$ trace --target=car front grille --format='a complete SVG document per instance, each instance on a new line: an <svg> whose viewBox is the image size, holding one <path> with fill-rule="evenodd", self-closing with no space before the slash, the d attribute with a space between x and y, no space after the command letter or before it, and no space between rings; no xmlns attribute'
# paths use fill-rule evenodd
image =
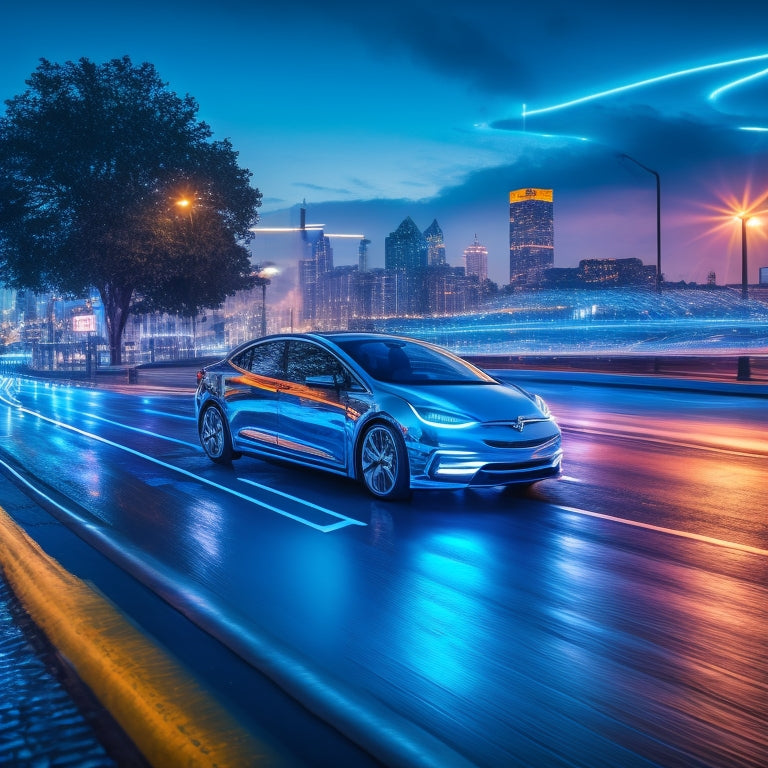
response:
<svg viewBox="0 0 768 768"><path fill-rule="evenodd" d="M483 442L488 446L492 448L505 449L526 449L542 447L554 442L559 438L551 436L529 440L484 440Z"/></svg>

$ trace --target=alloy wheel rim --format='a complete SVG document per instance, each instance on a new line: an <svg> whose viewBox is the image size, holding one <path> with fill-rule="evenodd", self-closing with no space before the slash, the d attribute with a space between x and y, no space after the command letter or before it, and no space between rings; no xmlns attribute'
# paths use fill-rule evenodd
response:
<svg viewBox="0 0 768 768"><path fill-rule="evenodd" d="M375 493L382 495L389 493L396 484L396 461L397 455L395 443L387 428L375 427L367 434L363 447L362 460L363 474L369 488Z"/></svg>
<svg viewBox="0 0 768 768"><path fill-rule="evenodd" d="M217 413L214 408L209 408L205 415L203 422L203 442L209 454L213 456L218 456L221 452L223 430L223 426Z"/></svg>

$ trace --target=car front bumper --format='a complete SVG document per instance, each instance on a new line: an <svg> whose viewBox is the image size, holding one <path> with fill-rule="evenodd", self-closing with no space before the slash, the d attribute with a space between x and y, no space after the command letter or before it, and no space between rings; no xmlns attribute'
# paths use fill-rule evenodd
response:
<svg viewBox="0 0 768 768"><path fill-rule="evenodd" d="M556 437L534 452L523 450L518 452L506 451L501 455L497 452L488 453L445 449L436 449L426 456L418 450L409 451L411 462L411 488L444 488L489 487L531 483L560 476L563 452L560 438Z"/></svg>

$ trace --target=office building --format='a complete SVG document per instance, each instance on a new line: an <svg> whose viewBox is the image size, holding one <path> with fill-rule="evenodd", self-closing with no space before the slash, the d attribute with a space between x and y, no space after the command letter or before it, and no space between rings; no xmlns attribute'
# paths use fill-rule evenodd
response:
<svg viewBox="0 0 768 768"><path fill-rule="evenodd" d="M369 248L371 241L366 238L360 240L358 248L358 268L361 273L368 271L368 262Z"/></svg>
<svg viewBox="0 0 768 768"><path fill-rule="evenodd" d="M435 218L429 227L423 233L427 243L427 264L430 266L443 266L447 265L443 232Z"/></svg>
<svg viewBox="0 0 768 768"><path fill-rule="evenodd" d="M510 285L522 287L538 287L541 283L544 271L554 265L554 258L553 190L548 189L527 188L511 191L509 195L510 209Z"/></svg>
<svg viewBox="0 0 768 768"><path fill-rule="evenodd" d="M476 234L474 242L464 250L465 268L467 277L476 276L481 284L488 278L488 252L487 248L479 243Z"/></svg>
<svg viewBox="0 0 768 768"><path fill-rule="evenodd" d="M428 246L426 238L411 218L407 217L401 223L398 229L385 238L385 271L401 273L401 278L396 281L396 294L394 304L394 311L401 315L419 314L423 307L422 286L423 269L428 265Z"/></svg>
<svg viewBox="0 0 768 768"><path fill-rule="evenodd" d="M416 269L427 265L427 240L411 218L408 217L402 221L397 230L391 233L385 239L385 269L407 271Z"/></svg>
<svg viewBox="0 0 768 768"><path fill-rule="evenodd" d="M299 261L299 290L301 298L301 306L299 320L303 323L310 322L317 316L318 308L318 298L317 285L321 276L333 269L333 250L330 243L330 239L325 235L322 229L308 229L305 225L304 212L302 208L302 223L300 229L303 248L303 254Z"/></svg>
<svg viewBox="0 0 768 768"><path fill-rule="evenodd" d="M571 288L648 287L656 286L657 265L644 265L640 258L628 258L622 259L606 258L604 259L585 259L580 261L578 268L549 268L544 271L540 284L541 287L566 289Z"/></svg>

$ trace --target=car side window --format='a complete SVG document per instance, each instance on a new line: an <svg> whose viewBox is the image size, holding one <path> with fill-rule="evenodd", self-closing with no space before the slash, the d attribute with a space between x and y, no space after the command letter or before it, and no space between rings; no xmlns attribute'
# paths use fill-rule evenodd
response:
<svg viewBox="0 0 768 768"><path fill-rule="evenodd" d="M283 366L285 346L285 341L274 341L262 343L256 343L237 355L232 361L235 365L252 373L272 378L283 378L284 372Z"/></svg>
<svg viewBox="0 0 768 768"><path fill-rule="evenodd" d="M330 377L334 380L339 380L343 373L343 368L339 360L326 350L312 343L300 341L291 341L288 346L287 363L287 373L286 378L290 381L303 384L310 378L325 377Z"/></svg>

